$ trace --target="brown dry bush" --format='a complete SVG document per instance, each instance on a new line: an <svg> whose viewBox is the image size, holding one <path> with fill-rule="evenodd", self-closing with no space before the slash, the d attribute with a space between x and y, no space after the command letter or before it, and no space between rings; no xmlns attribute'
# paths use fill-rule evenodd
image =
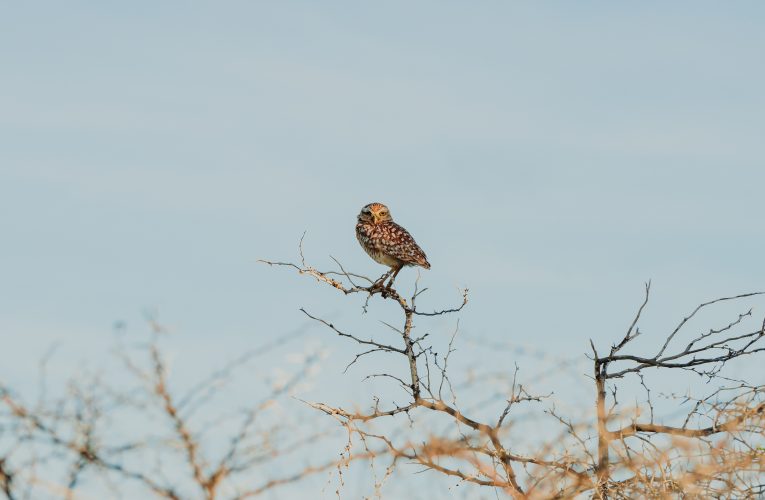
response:
<svg viewBox="0 0 765 500"><path fill-rule="evenodd" d="M137 348L121 347L117 355L137 383L128 389L111 387L97 377L72 382L63 397L42 396L33 405L6 386L0 385L0 490L8 498L78 498L84 482L98 481L113 496L154 496L170 498L249 498L324 471L336 475L342 497L342 476L353 460L372 464L370 484L378 497L390 481L403 481L400 470L426 471L449 486L464 485L466 496L505 495L517 498L754 498L765 494L764 448L765 401L760 369L747 371L761 378L754 380L730 377L725 369L756 359L762 365L765 325L748 308L720 326L699 330L694 323L703 311L726 304L739 304L764 294L752 293L716 299L699 305L657 341L639 343L641 316L648 304L650 285L626 332L605 349L590 341L588 407L572 407L555 395L528 389L541 381L568 381L579 366L546 360L525 384L517 366L507 363L489 370L454 371L458 328L448 333L448 343L437 348L432 336L415 332L415 323L456 315L468 304L468 290L463 290L455 306L428 312L418 308L419 288L406 298L395 289L381 289L373 280L344 270L321 271L305 263L301 246L301 263L265 262L270 265L290 268L346 296L364 297L363 311L383 303L395 305L399 320L384 322L392 342L359 335L303 309L305 316L360 349L346 367L360 368L376 354L386 354L386 371L368 373L366 378L387 381L406 394L406 401L385 401L370 391L371 404L350 409L323 402L306 403L313 413L330 416L325 431L314 417L300 423L273 412L275 403L308 378L320 355L309 351L301 367L257 401L247 401L243 410L228 414L212 402L223 384L240 375L236 371L295 336L286 334L274 344L251 350L184 391L176 389L162 353L163 328L153 320L150 340ZM347 441L339 457L306 463L307 450L331 431L333 421L343 430ZM657 380L681 376L702 381L703 395L661 393L651 387ZM469 336L468 340L494 352L507 347ZM202 419L199 414L205 407L218 417ZM279 475L261 472L277 462ZM643 396L629 403L636 390ZM210 437L211 428L223 433Z"/></svg>
<svg viewBox="0 0 765 500"><path fill-rule="evenodd" d="M162 349L166 331L158 322L150 320L151 333L148 341L129 346L121 341L115 351L115 370L129 374L127 379L111 385L99 374L72 378L62 396L50 396L42 373L43 389L34 403L0 383L0 491L7 499L37 498L93 498L94 491L107 498L250 498L323 471L331 471L343 464L338 459L312 462L304 457L307 448L328 435L320 426L303 426L292 410L285 411L281 403L294 389L311 378L322 353L310 353L302 357L302 363L282 380L247 380L250 387L261 385L233 404L221 401L220 394L236 377L251 377L260 361L281 346L302 335L302 329L244 353L185 389L173 378Z"/></svg>

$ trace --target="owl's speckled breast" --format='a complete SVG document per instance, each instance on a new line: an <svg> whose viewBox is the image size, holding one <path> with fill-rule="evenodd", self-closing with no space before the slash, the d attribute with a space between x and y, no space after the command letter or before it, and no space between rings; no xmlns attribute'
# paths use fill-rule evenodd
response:
<svg viewBox="0 0 765 500"><path fill-rule="evenodd" d="M391 267L396 267L402 264L401 260L383 251L379 244L381 235L375 232L379 233L380 228L374 225L359 223L356 227L356 232L357 238L362 247L372 259L381 264Z"/></svg>
<svg viewBox="0 0 765 500"><path fill-rule="evenodd" d="M376 262L390 267L399 269L403 266L412 266L419 265L429 270L430 266L424 253L411 236L405 229L391 220L387 220L376 223L370 223L360 220L356 226L357 237L359 242L364 249Z"/></svg>

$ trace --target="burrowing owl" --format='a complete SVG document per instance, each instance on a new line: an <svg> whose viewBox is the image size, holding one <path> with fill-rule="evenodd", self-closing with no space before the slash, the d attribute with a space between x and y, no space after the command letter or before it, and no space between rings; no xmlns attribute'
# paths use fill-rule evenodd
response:
<svg viewBox="0 0 765 500"><path fill-rule="evenodd" d="M376 262L390 267L391 269L378 283L390 275L391 277L388 287L390 287L399 271L405 266L420 266L430 270L430 265L423 250L419 247L411 235L402 227L394 222L387 207L380 203L371 203L363 207L357 218L356 231L357 238L362 247Z"/></svg>

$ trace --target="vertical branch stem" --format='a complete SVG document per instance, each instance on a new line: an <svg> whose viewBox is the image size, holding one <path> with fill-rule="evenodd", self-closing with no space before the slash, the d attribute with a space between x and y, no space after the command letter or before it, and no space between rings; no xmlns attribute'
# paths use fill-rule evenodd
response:
<svg viewBox="0 0 765 500"><path fill-rule="evenodd" d="M602 500L608 498L607 493L607 485L609 478L609 434L606 425L606 418L605 401L606 397L605 380L605 368L596 353L594 363L594 371L597 395L596 406L598 434L598 461L596 470L597 472L599 496Z"/></svg>
<svg viewBox="0 0 765 500"><path fill-rule="evenodd" d="M419 402L420 398L420 382L417 369L417 360L414 351L414 343L411 338L411 332L413 321L414 310L407 307L404 309L405 313L405 324L403 334L405 345L405 353L409 363L411 382L412 395L415 403Z"/></svg>

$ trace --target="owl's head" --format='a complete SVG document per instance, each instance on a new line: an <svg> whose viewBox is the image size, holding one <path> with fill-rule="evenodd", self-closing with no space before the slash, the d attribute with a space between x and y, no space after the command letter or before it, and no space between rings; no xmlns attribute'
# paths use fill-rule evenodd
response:
<svg viewBox="0 0 765 500"><path fill-rule="evenodd" d="M386 221L392 220L389 209L384 205L380 203L370 203L362 208L362 209L358 216L358 221L361 222L377 224Z"/></svg>

